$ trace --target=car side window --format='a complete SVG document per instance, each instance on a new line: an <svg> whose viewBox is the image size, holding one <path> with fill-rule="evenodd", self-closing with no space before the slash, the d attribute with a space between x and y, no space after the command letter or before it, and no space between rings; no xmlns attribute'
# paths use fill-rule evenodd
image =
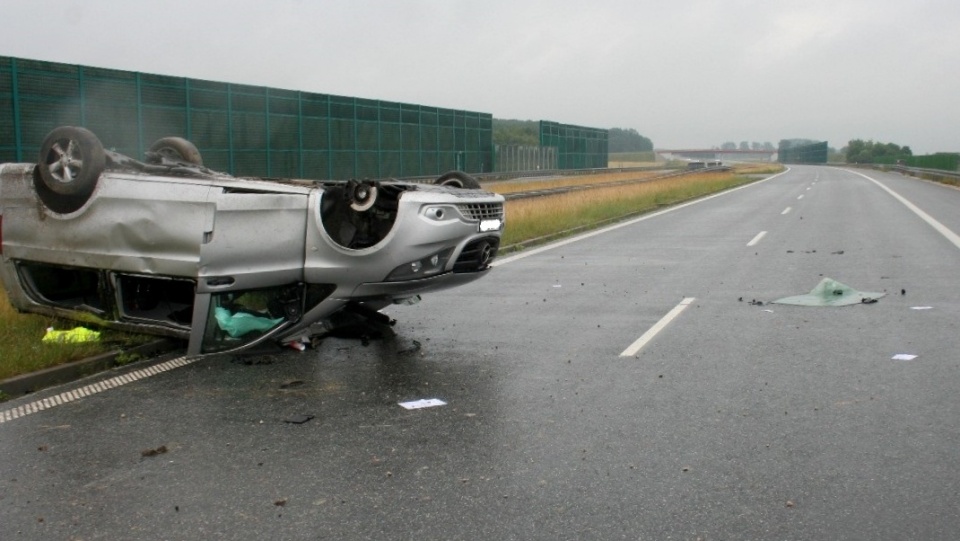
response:
<svg viewBox="0 0 960 541"><path fill-rule="evenodd" d="M225 292L212 295L202 347L203 354L229 350L243 346L267 335L288 321L295 321L300 317L302 302L301 287L288 285L274 288Z"/></svg>

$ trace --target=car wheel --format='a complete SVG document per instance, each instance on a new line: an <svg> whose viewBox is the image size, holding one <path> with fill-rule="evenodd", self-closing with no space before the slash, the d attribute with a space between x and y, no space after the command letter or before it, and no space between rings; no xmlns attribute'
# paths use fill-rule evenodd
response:
<svg viewBox="0 0 960 541"><path fill-rule="evenodd" d="M473 177L461 171L451 171L442 175L435 180L434 184L466 189L480 189L481 187L479 182Z"/></svg>
<svg viewBox="0 0 960 541"><path fill-rule="evenodd" d="M195 145L191 142L183 138L177 137L165 137L155 141L148 151L159 154L163 157L200 166L203 165L201 154Z"/></svg>
<svg viewBox="0 0 960 541"><path fill-rule="evenodd" d="M103 146L97 137L90 131L80 127L64 126L52 130L43 141L38 162L39 176L44 186L52 193L65 196L79 196L86 198L93 190L106 164L106 159Z"/></svg>

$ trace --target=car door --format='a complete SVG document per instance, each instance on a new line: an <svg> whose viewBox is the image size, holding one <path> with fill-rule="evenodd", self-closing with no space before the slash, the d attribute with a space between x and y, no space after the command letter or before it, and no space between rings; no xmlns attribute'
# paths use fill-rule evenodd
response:
<svg viewBox="0 0 960 541"><path fill-rule="evenodd" d="M197 286L189 354L199 354L236 349L264 339L298 320L302 311L304 250L307 221L308 195L306 189L301 193L273 193L262 190L238 190L224 189L210 199L215 203L214 221L209 231L204 232L197 275Z"/></svg>

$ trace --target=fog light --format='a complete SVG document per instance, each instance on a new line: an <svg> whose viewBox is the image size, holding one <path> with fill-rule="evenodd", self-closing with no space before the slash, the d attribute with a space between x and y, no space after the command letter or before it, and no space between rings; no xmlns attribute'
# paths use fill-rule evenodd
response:
<svg viewBox="0 0 960 541"><path fill-rule="evenodd" d="M444 250L415 261L409 262L399 266L387 276L386 281L398 281L425 278L437 275L442 273L453 252L454 248L448 248Z"/></svg>

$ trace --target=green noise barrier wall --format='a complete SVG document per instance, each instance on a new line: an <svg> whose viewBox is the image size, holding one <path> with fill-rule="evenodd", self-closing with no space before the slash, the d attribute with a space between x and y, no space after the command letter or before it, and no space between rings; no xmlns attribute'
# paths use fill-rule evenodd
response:
<svg viewBox="0 0 960 541"><path fill-rule="evenodd" d="M570 125L547 121L540 121L540 147L557 147L557 165L558 169L581 169L604 168L608 167L608 131L604 129L593 128Z"/></svg>
<svg viewBox="0 0 960 541"><path fill-rule="evenodd" d="M490 114L409 104L56 63L0 56L0 162L34 162L45 134L60 125L82 126L94 131L106 147L139 159L155 140L168 136L185 137L197 146L207 167L240 176L328 179L404 177L435 175L455 169L478 173L493 171L492 118ZM580 151L571 160L586 161Z"/></svg>

